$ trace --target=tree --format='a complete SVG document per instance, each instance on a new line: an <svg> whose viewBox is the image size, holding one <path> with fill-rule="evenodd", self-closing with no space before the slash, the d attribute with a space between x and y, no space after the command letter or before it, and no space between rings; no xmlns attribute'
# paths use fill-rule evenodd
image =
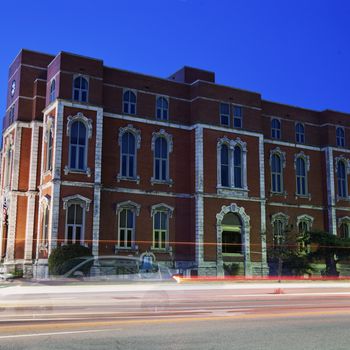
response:
<svg viewBox="0 0 350 350"><path fill-rule="evenodd" d="M305 244L310 246L310 251L307 257L312 261L318 261L323 260L326 266L326 269L324 273L327 276L339 276L339 272L337 270L337 263L343 260L350 258L350 239L341 238L327 232L321 231L312 231L314 232L309 232L304 235L303 240Z"/></svg>
<svg viewBox="0 0 350 350"><path fill-rule="evenodd" d="M268 257L270 268L270 274L280 276L298 276L303 275L306 273L311 273L312 271L305 249L300 249L300 244L305 242L300 242L299 238L289 229L284 229L282 237L274 237L274 244L268 248Z"/></svg>

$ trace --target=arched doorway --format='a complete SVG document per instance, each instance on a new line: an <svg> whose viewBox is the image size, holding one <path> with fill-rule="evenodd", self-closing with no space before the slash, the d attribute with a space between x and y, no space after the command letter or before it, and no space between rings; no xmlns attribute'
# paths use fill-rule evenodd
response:
<svg viewBox="0 0 350 350"><path fill-rule="evenodd" d="M251 276L252 272L251 268L250 253L250 217L245 212L244 207L239 207L233 202L230 206L222 206L220 213L216 214L217 224L217 275L224 275L224 270L223 266L224 260L224 256L232 255L241 256L243 259L245 276Z"/></svg>
<svg viewBox="0 0 350 350"><path fill-rule="evenodd" d="M222 228L222 254L243 254L242 247L242 223L240 218L237 213L229 212L224 217L221 224Z"/></svg>

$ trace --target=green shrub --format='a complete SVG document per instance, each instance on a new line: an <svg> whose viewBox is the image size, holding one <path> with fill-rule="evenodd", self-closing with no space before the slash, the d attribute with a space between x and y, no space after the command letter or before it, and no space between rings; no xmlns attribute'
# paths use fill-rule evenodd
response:
<svg viewBox="0 0 350 350"><path fill-rule="evenodd" d="M239 269L239 264L235 263L224 263L223 268L224 266L224 274L227 276L234 276L238 275Z"/></svg>
<svg viewBox="0 0 350 350"><path fill-rule="evenodd" d="M68 245L60 246L54 249L51 253L48 260L49 272L52 275L63 275L82 262L87 258L92 257L90 249L84 246L77 244ZM91 259L91 263L85 264L78 270L82 272L86 275L89 271L93 263Z"/></svg>

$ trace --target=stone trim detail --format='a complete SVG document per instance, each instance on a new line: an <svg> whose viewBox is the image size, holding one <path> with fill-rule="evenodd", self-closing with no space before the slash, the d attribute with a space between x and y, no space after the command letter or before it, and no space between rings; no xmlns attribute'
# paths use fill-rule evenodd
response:
<svg viewBox="0 0 350 350"><path fill-rule="evenodd" d="M93 138L92 137L93 128L92 125L92 119L90 118L85 117L83 113L82 112L78 112L76 115L72 116L68 116L67 120L66 133L67 136L70 136L71 128L72 124L76 121L80 121L84 123L87 129L88 133L87 132L88 138L89 139Z"/></svg>
<svg viewBox="0 0 350 350"><path fill-rule="evenodd" d="M69 206L71 204L78 204L88 212L90 207L91 199L85 197L78 194L74 194L76 195L69 196L62 198L63 204L63 209L66 210Z"/></svg>
<svg viewBox="0 0 350 350"><path fill-rule="evenodd" d="M139 216L141 208L141 205L129 200L123 202L117 203L116 208L116 214L118 214L124 209L129 209L135 211L136 215Z"/></svg>
<svg viewBox="0 0 350 350"><path fill-rule="evenodd" d="M203 127L199 126L195 130L195 244L195 258L196 264L198 269L200 269L204 262L204 200L203 196L204 186L204 175L203 144Z"/></svg>
<svg viewBox="0 0 350 350"><path fill-rule="evenodd" d="M151 206L151 217L153 217L156 212L159 211L166 211L168 214L170 219L171 218L172 218L174 210L174 208L164 203L160 203Z"/></svg>
<svg viewBox="0 0 350 350"><path fill-rule="evenodd" d="M304 159L305 161L306 167L306 171L309 172L310 170L310 156L305 154L303 151L300 152L294 155L294 168L296 171L297 167L297 159L300 158Z"/></svg>
<svg viewBox="0 0 350 350"><path fill-rule="evenodd" d="M335 235L337 234L336 222L335 201L335 187L334 170L334 166L333 151L332 147L326 147L325 150L326 163L327 185L328 210L329 232Z"/></svg>
<svg viewBox="0 0 350 350"><path fill-rule="evenodd" d="M100 223L101 189L101 184L102 162L102 150L103 128L103 109L97 110L96 125L96 138L95 161L95 168L94 172L95 176L94 193L93 223L93 227L92 238L93 238L92 245L92 253L94 256L98 256L99 250L99 235Z"/></svg>
<svg viewBox="0 0 350 350"><path fill-rule="evenodd" d="M300 223L302 222L306 222L308 226L308 227L310 230L313 224L314 220L315 219L311 216L306 214L305 214L297 216L296 224L298 229Z"/></svg>
<svg viewBox="0 0 350 350"><path fill-rule="evenodd" d="M225 215L230 212L237 214L241 218L242 224L242 229L241 233L242 237L242 241L244 248L244 260L245 276L251 276L252 272L250 254L250 217L246 213L244 207L238 207L236 203L232 203L227 206L222 206L220 212L216 214L216 220L217 242L217 271L218 275L224 275L223 266L222 239L222 221Z"/></svg>
<svg viewBox="0 0 350 350"><path fill-rule="evenodd" d="M345 165L346 170L346 174L349 175L350 173L350 160L347 158L343 155L343 154L335 158L335 172L337 175L338 171L338 164L339 162L343 162Z"/></svg>

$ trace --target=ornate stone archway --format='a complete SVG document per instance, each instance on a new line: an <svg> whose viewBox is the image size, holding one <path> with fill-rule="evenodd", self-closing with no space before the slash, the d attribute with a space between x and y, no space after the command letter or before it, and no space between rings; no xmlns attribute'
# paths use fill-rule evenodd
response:
<svg viewBox="0 0 350 350"><path fill-rule="evenodd" d="M245 276L251 276L252 274L250 255L250 218L245 212L244 207L238 207L236 203L232 203L227 206L222 206L221 210L216 216L217 243L217 274L222 276L224 273L223 265L222 242L222 221L225 215L230 212L237 214L240 218L242 223L242 240L244 256L244 264Z"/></svg>

